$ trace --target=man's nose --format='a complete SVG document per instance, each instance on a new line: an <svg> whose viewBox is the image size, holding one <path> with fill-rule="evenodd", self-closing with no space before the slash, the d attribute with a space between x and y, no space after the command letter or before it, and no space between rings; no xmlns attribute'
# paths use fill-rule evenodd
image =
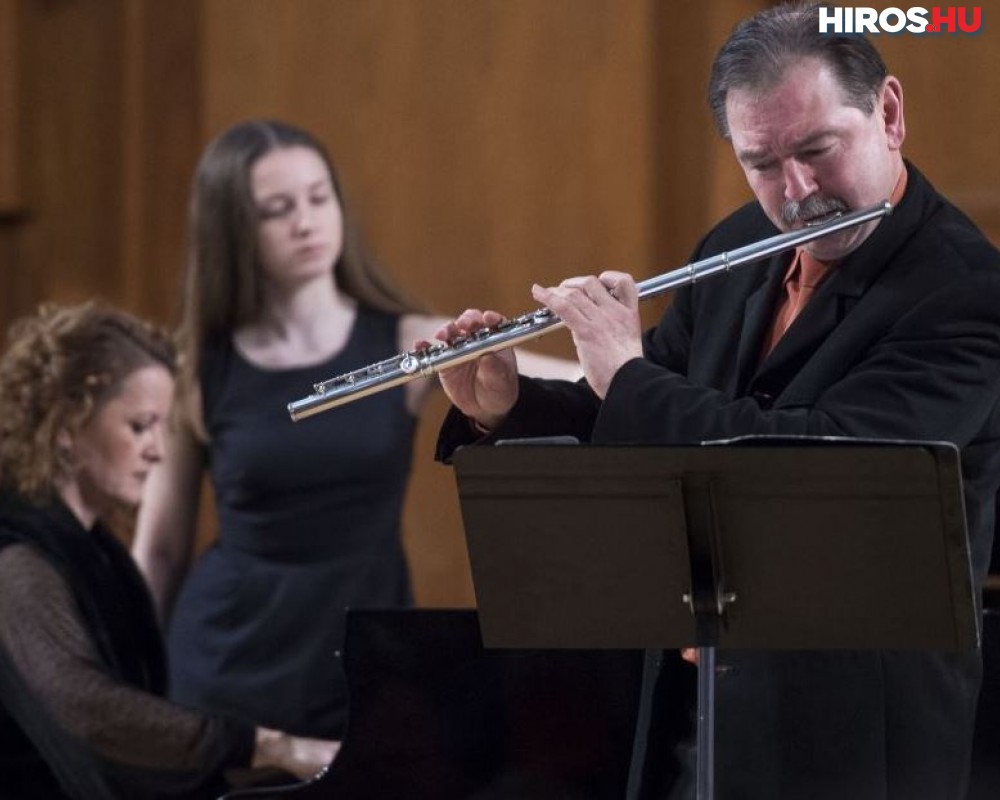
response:
<svg viewBox="0 0 1000 800"><path fill-rule="evenodd" d="M797 202L801 201L817 192L819 187L816 182L811 168L795 159L790 159L783 164L783 173L785 188L785 199Z"/></svg>

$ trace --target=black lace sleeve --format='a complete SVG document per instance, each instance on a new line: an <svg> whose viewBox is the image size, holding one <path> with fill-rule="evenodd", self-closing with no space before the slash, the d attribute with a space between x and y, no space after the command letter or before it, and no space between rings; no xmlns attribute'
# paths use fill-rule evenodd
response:
<svg viewBox="0 0 1000 800"><path fill-rule="evenodd" d="M93 800L100 798L212 797L223 787L222 774L226 768L247 766L252 753L254 729L248 724L192 712L115 680L106 670L84 625L77 606L62 576L31 546L12 544L0 550L0 697L7 712L23 730L71 796Z"/></svg>

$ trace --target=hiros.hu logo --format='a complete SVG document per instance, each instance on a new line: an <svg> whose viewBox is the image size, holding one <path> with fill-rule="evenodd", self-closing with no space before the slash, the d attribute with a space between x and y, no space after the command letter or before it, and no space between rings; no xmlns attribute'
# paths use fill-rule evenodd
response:
<svg viewBox="0 0 1000 800"><path fill-rule="evenodd" d="M920 7L900 8L892 7L881 10L869 7L819 7L819 33L899 33L904 32L920 34L957 33L978 33L982 26L982 7L952 7Z"/></svg>

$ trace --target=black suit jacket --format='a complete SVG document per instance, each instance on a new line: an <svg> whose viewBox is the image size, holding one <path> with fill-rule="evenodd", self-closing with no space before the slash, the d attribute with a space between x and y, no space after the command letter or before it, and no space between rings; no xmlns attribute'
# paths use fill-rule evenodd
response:
<svg viewBox="0 0 1000 800"><path fill-rule="evenodd" d="M960 448L974 575L978 587L988 570L1000 468L1000 254L959 210L946 201L911 164L905 197L862 246L837 266L771 353L759 358L791 255L786 254L680 290L659 324L644 335L645 358L627 362L614 377L603 403L584 385L521 379L519 400L503 427L489 438L568 434L597 443L691 443L748 434L817 435L951 441ZM879 653L742 653L720 653L728 669L718 683L717 791L718 798L851 798L855 800L939 800L963 797L980 671L979 654ZM698 260L777 233L755 202L730 215L704 238L693 257ZM437 456L445 460L456 447L476 439L467 422L454 410L444 421Z"/></svg>

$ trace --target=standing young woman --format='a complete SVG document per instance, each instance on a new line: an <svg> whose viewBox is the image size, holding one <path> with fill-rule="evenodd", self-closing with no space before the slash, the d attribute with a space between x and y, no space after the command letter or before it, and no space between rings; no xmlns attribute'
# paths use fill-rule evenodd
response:
<svg viewBox="0 0 1000 800"><path fill-rule="evenodd" d="M162 436L174 393L174 353L169 340L129 315L93 304L67 308L49 307L11 327L10 342L0 361L0 786L5 800L140 800L144 798L212 798L227 788L226 771L250 766L279 767L302 778L314 774L333 758L335 743L298 740L238 719L195 713L164 700L166 671L160 632L147 589L128 552L104 524L111 518L121 518L138 504L148 475L162 457Z"/></svg>
<svg viewBox="0 0 1000 800"><path fill-rule="evenodd" d="M346 608L405 606L413 601L401 539L400 520L417 416L435 382L421 379L298 423L290 422L285 405L316 382L389 357L433 336L444 320L417 312L365 254L349 218L333 167L322 145L306 131L277 121L251 121L233 126L208 146L197 169L191 204L189 269L182 324L181 423L167 442L165 461L150 478L133 552L150 586L168 632L172 695L179 701L214 712L238 712L270 726L311 736L340 737L346 717L346 683L337 665ZM218 538L189 573L202 475L207 468L214 488L219 526ZM579 371L571 362L528 356L528 369L561 377Z"/></svg>

